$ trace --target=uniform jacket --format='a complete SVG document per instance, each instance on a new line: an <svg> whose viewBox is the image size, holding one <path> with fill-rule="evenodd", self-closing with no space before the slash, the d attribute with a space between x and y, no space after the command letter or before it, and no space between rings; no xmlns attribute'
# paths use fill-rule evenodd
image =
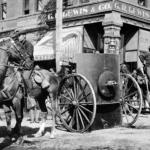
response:
<svg viewBox="0 0 150 150"><path fill-rule="evenodd" d="M34 64L33 66L34 62L34 60L33 53L34 47L33 46L29 41L25 40L26 41L21 42L23 48L21 49L22 53L25 55L24 59L25 57L25 69L29 70L33 68Z"/></svg>

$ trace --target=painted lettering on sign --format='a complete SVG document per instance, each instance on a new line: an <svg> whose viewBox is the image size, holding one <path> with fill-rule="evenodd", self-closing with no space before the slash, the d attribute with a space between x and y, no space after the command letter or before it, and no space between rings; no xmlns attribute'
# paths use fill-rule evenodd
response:
<svg viewBox="0 0 150 150"><path fill-rule="evenodd" d="M102 3L90 5L85 6L81 7L79 7L71 9L65 10L63 13L63 18L68 18L80 16L88 15L97 13L106 11L111 10L112 10L112 3L110 2L106 2L108 3Z"/></svg>
<svg viewBox="0 0 150 150"><path fill-rule="evenodd" d="M71 8L69 8L63 11L63 18L71 18L83 16L95 14L102 13L100 12L112 11L114 10L122 13L134 16L140 18L148 20L150 20L150 10L137 6L127 3L120 1L110 1L106 2L95 3L87 5ZM51 13L47 16L53 16L55 15ZM54 19L53 17L49 18L50 20Z"/></svg>
<svg viewBox="0 0 150 150"><path fill-rule="evenodd" d="M115 1L113 6L115 10L119 10L121 12L132 15L136 17L139 17L145 19L150 19L150 11L146 9L144 9L140 7L139 7L129 4L117 1Z"/></svg>

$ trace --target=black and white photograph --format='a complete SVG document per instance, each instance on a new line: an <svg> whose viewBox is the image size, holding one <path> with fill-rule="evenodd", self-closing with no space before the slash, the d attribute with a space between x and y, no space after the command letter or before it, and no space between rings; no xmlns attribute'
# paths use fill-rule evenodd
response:
<svg viewBox="0 0 150 150"><path fill-rule="evenodd" d="M0 150L150 150L150 0L0 0Z"/></svg>

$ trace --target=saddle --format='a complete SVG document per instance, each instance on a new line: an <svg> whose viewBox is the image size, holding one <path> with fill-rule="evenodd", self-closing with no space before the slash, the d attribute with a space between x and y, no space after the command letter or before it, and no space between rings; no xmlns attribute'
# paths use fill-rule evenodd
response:
<svg viewBox="0 0 150 150"><path fill-rule="evenodd" d="M18 71L14 69L15 70L11 71L11 74L8 70L2 86L0 90L0 102L5 101L7 101L13 98L15 95L19 87L19 86L22 82L21 73Z"/></svg>
<svg viewBox="0 0 150 150"><path fill-rule="evenodd" d="M41 85L42 88L45 89L49 87L51 83L51 80L52 78L57 76L55 72L51 72L45 69L41 69L39 70L34 70L32 77L33 82L37 83L37 84Z"/></svg>

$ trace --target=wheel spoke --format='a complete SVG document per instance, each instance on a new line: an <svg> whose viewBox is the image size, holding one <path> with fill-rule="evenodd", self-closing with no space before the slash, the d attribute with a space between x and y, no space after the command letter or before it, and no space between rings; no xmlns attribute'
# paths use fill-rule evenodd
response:
<svg viewBox="0 0 150 150"><path fill-rule="evenodd" d="M63 97L67 100L71 102L72 102L72 99L71 99L63 94L60 96Z"/></svg>
<svg viewBox="0 0 150 150"><path fill-rule="evenodd" d="M129 122L128 119L126 110L124 106L122 107L125 114L125 119L126 117L127 122Z"/></svg>
<svg viewBox="0 0 150 150"><path fill-rule="evenodd" d="M69 124L69 128L70 127L73 127L74 123L76 122L74 120L75 116L75 112L74 110L73 115ZM71 126L71 125L72 125L72 126Z"/></svg>
<svg viewBox="0 0 150 150"><path fill-rule="evenodd" d="M77 96L77 88L76 81L77 83L75 76L73 82L74 93L74 97L76 100Z"/></svg>
<svg viewBox="0 0 150 150"><path fill-rule="evenodd" d="M137 109L132 105L128 103L126 104L138 112L138 109Z"/></svg>
<svg viewBox="0 0 150 150"><path fill-rule="evenodd" d="M80 107L77 111L78 111L79 117L81 121L83 129L84 127L85 129L85 126L81 115L79 109L80 111Z"/></svg>
<svg viewBox="0 0 150 150"><path fill-rule="evenodd" d="M129 107L128 106L127 110L129 114L128 116L131 116L134 120L135 115L134 117L133 114Z"/></svg>
<svg viewBox="0 0 150 150"><path fill-rule="evenodd" d="M86 98L90 95L92 94L90 93L89 93L85 95L78 101L80 102L85 99L88 100Z"/></svg>
<svg viewBox="0 0 150 150"><path fill-rule="evenodd" d="M80 107L79 109L84 117L89 124L90 122L90 121L86 115Z"/></svg>
<svg viewBox="0 0 150 150"><path fill-rule="evenodd" d="M72 95L70 93L66 87L64 86L63 86L67 92L71 99L72 98L73 99Z"/></svg>
<svg viewBox="0 0 150 150"><path fill-rule="evenodd" d="M135 91L131 93L130 94L125 96L124 99L125 99L132 96L133 95L134 95L138 92L136 91Z"/></svg>
<svg viewBox="0 0 150 150"><path fill-rule="evenodd" d="M62 113L61 111L61 115L66 113L67 111L71 110L72 107L71 106L66 108L65 109ZM62 110L64 108L63 106Z"/></svg>
<svg viewBox="0 0 150 150"><path fill-rule="evenodd" d="M92 114L94 113L83 106L81 105L78 107L82 107L82 109L86 110L84 111L91 113Z"/></svg>
<svg viewBox="0 0 150 150"><path fill-rule="evenodd" d="M77 126L77 130L79 130L79 120L77 110L76 108L76 120Z"/></svg>

